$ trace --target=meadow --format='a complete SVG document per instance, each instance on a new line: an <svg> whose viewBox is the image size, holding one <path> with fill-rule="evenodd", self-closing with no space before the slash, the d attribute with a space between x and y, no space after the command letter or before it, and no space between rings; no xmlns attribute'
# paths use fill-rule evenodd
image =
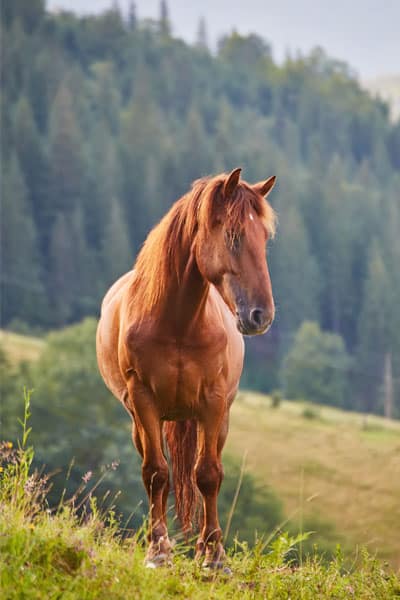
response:
<svg viewBox="0 0 400 600"><path fill-rule="evenodd" d="M51 510L46 503L47 478L37 472L32 472L33 449L29 445L30 398L25 394L25 418L21 421L22 429L19 445L15 449L10 442L2 442L0 450L2 460L0 498L0 593L2 598L9 600L20 598L78 598L82 599L109 598L211 598L326 599L343 599L348 598L386 600L400 596L400 579L396 574L363 549L350 567L345 566L340 548L333 560L326 564L316 557L303 557L302 544L307 539L307 533L292 537L285 533L277 532L266 539L260 539L251 551L245 543L237 542L227 558L234 574L204 571L188 556L187 548L183 543L176 545L174 564L155 571L143 567L145 524L139 532L121 531L112 510L105 513L100 511L94 498L90 498L88 508L79 515L76 509L81 503L78 493L71 498L63 498L55 510ZM87 496L83 487L79 494Z"/></svg>
<svg viewBox="0 0 400 600"><path fill-rule="evenodd" d="M350 548L362 544L400 569L400 422L383 418L300 402L283 401L275 410L266 396L242 391L233 406L230 431L227 444L227 451L241 457L245 455L248 469L270 484L284 501L287 515L292 513L294 520L307 522L311 516L333 526L340 542Z"/></svg>
<svg viewBox="0 0 400 600"><path fill-rule="evenodd" d="M283 505L284 524L294 536L300 531L313 532L303 545L308 553L317 545L320 554L330 557L338 543L347 557L355 557L363 546L396 569L400 568L399 538L400 534L400 422L371 415L345 411L302 401L282 401L274 408L270 396L242 390L234 402L225 456L225 469L230 478L222 489L222 500L229 508L242 464L245 477L239 494L238 513L245 513L250 494L257 494L258 489L270 490L272 496L261 496L258 503L265 503L267 512L272 510L277 501ZM52 347L53 341L0 331L0 340L9 359L16 366L21 360L37 362L50 343L50 355L62 346L66 349L68 336L77 335L73 328ZM117 485L120 490L126 476L134 478L134 485L141 489L140 468L129 440L129 424L124 415L120 421L117 414L105 412L109 424L91 444L97 444L106 435L117 444L125 443L120 456L123 470ZM263 520L262 506L258 506L254 527L260 535L269 535L277 523L265 513L265 529L260 531ZM67 462L73 457L75 444L85 444L86 428L83 413L80 418L82 431L62 452L68 452ZM84 471L92 467L92 457L87 452L81 460ZM33 413L41 408L36 404L43 393L39 388L33 396ZM86 359L88 371L96 370L90 354ZM84 378L82 386L96 395L97 386L91 388ZM81 336L76 340L81 350L88 344ZM41 449L40 460L49 461L48 452ZM100 397L98 405L107 408L107 398ZM231 538L237 533L235 519L232 523ZM243 534L242 521L238 519L239 538ZM88 322L89 330L87 336L90 343L93 324ZM60 357L65 369L69 369L66 357ZM123 430L116 436L113 419L117 428L123 426ZM110 408L119 408L114 400L110 398ZM235 459L235 471L231 472L231 459ZM44 445L46 438L39 438L37 444ZM128 505L132 507L132 500L128 492ZM81 398L81 391L75 387L75 392ZM76 349L74 345L71 350L74 357ZM66 432L70 425L65 421ZM254 536L247 542L254 543ZM79 477L72 480L79 483Z"/></svg>

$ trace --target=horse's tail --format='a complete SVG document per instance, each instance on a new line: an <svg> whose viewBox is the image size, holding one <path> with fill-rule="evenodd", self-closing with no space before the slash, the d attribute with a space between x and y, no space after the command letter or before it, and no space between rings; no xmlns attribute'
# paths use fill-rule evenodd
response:
<svg viewBox="0 0 400 600"><path fill-rule="evenodd" d="M184 421L172 421L164 423L164 435L168 447L172 469L172 476L175 495L175 507L177 515L185 532L190 532L195 521L198 504L198 492L195 477L194 469L197 453L197 423L193 420L186 420Z"/></svg>

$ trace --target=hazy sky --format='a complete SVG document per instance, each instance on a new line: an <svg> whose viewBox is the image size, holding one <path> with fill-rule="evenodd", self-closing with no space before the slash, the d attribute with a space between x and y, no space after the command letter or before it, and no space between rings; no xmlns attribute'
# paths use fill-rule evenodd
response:
<svg viewBox="0 0 400 600"><path fill-rule="evenodd" d="M376 76L400 73L400 0L204 0L200 1L180 0L167 0L174 34L192 42L201 16L206 19L210 42L214 43L219 36L236 28L240 33L256 32L271 43L275 57L279 60L284 56L287 49L306 52L316 45L323 46L330 56L347 61L363 79L370 79ZM99 11L111 5L111 0L46 0L49 8L66 8L82 13ZM159 13L159 0L136 0L138 18L157 17ZM118 0L123 11L129 5L129 0Z"/></svg>

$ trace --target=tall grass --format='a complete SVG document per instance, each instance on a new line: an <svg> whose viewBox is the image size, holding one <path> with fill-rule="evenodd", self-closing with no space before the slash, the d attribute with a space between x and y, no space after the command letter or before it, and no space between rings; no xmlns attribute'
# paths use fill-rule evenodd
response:
<svg viewBox="0 0 400 600"><path fill-rule="evenodd" d="M0 598L10 600L23 598L64 599L98 599L217 598L320 599L328 598L387 599L400 597L400 578L364 551L350 569L345 568L339 548L335 559L326 565L314 556L299 560L298 548L308 535L303 533L293 536L278 531L266 538L260 538L251 551L246 542L236 541L227 558L234 575L228 577L220 573L204 573L198 564L189 558L185 546L177 544L173 566L154 571L143 568L146 526L137 531L126 532L115 516L112 502L102 509L94 495L96 485L87 476L71 498L63 497L55 509L48 505L47 494L51 481L47 475L32 469L34 450L29 444L30 393L25 392L25 409L21 424L21 439L16 448L8 440L0 444Z"/></svg>

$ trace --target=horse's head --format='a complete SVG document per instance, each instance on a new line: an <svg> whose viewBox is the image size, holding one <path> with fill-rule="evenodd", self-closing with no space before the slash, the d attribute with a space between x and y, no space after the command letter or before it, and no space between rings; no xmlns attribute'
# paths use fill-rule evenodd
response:
<svg viewBox="0 0 400 600"><path fill-rule="evenodd" d="M270 277L267 263L266 246L269 237L274 234L275 214L265 198L274 186L275 177L271 177L264 182L252 185L239 181L241 169L236 169L219 181L219 185L214 187L214 194L209 191L208 200L200 210L200 222L207 223L207 226L199 227L196 248L197 263L203 276L216 287L237 321L237 327L242 334L253 335L264 333L272 323L275 311ZM203 193L207 194L207 185Z"/></svg>

